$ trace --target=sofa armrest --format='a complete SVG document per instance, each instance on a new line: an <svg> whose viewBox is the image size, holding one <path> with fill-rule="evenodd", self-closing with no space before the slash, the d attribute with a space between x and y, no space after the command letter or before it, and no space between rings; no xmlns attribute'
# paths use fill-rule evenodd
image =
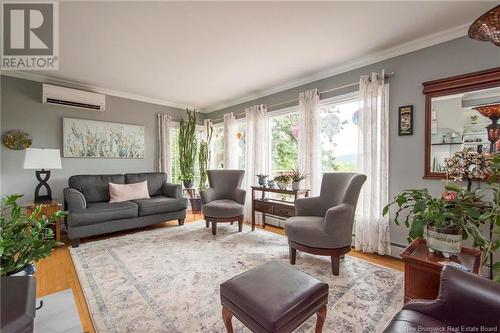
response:
<svg viewBox="0 0 500 333"><path fill-rule="evenodd" d="M70 211L76 211L86 209L86 200L83 194L79 191L73 188L65 188L63 191L64 198L65 202L67 205L66 210Z"/></svg>
<svg viewBox="0 0 500 333"><path fill-rule="evenodd" d="M500 326L500 317L492 314L496 313L500 313L500 284L472 273L465 272L450 266L445 266L441 273L439 293L436 299L429 301L419 300L411 301L404 306L404 309L416 311L437 319L449 325L458 326L482 326L487 327Z"/></svg>
<svg viewBox="0 0 500 333"><path fill-rule="evenodd" d="M171 198L182 198L182 187L180 184L176 184L165 182L162 187L162 191L163 195L164 195Z"/></svg>
<svg viewBox="0 0 500 333"><path fill-rule="evenodd" d="M205 204L210 202L216 200L216 191L212 188L207 188L207 189L200 191L200 196L202 204Z"/></svg>
<svg viewBox="0 0 500 333"><path fill-rule="evenodd" d="M321 197L312 197L298 198L295 202L295 211L297 216L320 216L322 217L326 214L321 204Z"/></svg>
<svg viewBox="0 0 500 333"><path fill-rule="evenodd" d="M245 205L246 194L246 190L245 190L241 188L236 188L234 194L234 200L242 205Z"/></svg>

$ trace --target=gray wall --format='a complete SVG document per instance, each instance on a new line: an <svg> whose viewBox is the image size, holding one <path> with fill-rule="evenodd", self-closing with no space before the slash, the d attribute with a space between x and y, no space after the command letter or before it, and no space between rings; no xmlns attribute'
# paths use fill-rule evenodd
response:
<svg viewBox="0 0 500 333"><path fill-rule="evenodd" d="M106 96L106 111L102 112L84 110L41 103L42 83L9 77L1 75L1 133L11 129L20 129L32 135L34 148L57 148L62 150L62 117L70 117L141 125L145 127L145 135L146 155L144 159L113 159L91 158L62 158L63 169L53 170L49 182L53 191L53 197L62 201L62 190L67 184L68 177L75 174L110 173L118 173L152 171L156 171L157 165L157 136L156 113L168 113L175 119L180 119L184 114L184 110L111 96ZM1 152L1 190L2 195L21 193L25 195L24 200L33 200L33 193L37 182L35 178L34 170L23 170L24 151L16 151L8 149L2 143Z"/></svg>
<svg viewBox="0 0 500 333"><path fill-rule="evenodd" d="M426 180L422 179L424 172L424 95L422 94L423 82L500 66L500 49L491 43L476 41L463 37L381 62L268 96L242 104L209 113L206 117L214 119L221 118L224 113L231 112L242 115L245 107L256 104L265 104L270 105L293 99L298 97L299 92L310 89L317 88L321 91L359 81L360 75L369 73L373 71L380 72L383 68L387 72L395 72L394 76L389 79L390 87L390 192L391 199L400 190L417 187L422 188L427 187L435 195L440 194L443 188L441 180ZM397 116L398 106L414 104L414 136L398 136L398 121ZM406 245L407 228L399 227L391 223L391 234L392 242ZM352 88L322 96L324 98L349 92L358 88Z"/></svg>

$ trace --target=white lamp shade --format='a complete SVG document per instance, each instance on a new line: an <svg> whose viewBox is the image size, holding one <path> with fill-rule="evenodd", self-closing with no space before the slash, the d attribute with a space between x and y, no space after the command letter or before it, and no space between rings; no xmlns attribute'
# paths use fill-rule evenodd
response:
<svg viewBox="0 0 500 333"><path fill-rule="evenodd" d="M50 149L30 148L25 149L24 169L38 169L36 170L45 169L61 169L62 167L60 153L60 149Z"/></svg>

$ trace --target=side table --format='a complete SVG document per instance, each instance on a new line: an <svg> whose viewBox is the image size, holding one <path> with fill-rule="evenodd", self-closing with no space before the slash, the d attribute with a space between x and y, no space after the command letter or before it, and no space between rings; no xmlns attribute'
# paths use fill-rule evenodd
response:
<svg viewBox="0 0 500 333"><path fill-rule="evenodd" d="M446 263L451 262L463 265L473 273L479 274L481 265L481 251L474 249L463 247L462 252L447 259L439 254L428 252L428 248L424 239L416 239L400 254L404 262L404 302L414 299L435 299L438 295L441 271Z"/></svg>
<svg viewBox="0 0 500 333"><path fill-rule="evenodd" d="M62 204L56 201L53 201L49 203L36 204L32 203L25 204L23 207L25 208L26 215L31 215L37 206L41 206L40 214L49 217L54 213L63 209ZM53 226L55 235L55 240L59 242L61 239L61 219L59 218L55 220L55 225Z"/></svg>

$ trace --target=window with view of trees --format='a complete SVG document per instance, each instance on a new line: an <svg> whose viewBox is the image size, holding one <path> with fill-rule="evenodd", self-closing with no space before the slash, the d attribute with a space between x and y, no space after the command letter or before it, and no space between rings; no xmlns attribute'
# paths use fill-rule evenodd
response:
<svg viewBox="0 0 500 333"><path fill-rule="evenodd" d="M359 104L357 98L349 101L340 103L325 103L321 104L320 126L321 154L322 172L336 171L357 171L358 131L357 120ZM271 175L289 171L297 167L298 157L299 115L297 111L293 110L291 112L274 116L270 116L269 120L270 140L270 169Z"/></svg>

